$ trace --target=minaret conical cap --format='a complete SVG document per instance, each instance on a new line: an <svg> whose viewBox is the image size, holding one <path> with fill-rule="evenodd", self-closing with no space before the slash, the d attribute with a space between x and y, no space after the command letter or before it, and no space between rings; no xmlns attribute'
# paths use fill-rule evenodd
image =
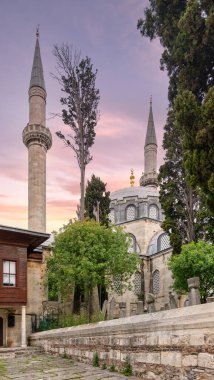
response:
<svg viewBox="0 0 214 380"><path fill-rule="evenodd" d="M29 88L37 86L43 88L45 91L45 83L44 79L42 62L41 58L39 42L39 33L37 29L36 38L36 43L34 57L31 75L30 86Z"/></svg>
<svg viewBox="0 0 214 380"><path fill-rule="evenodd" d="M146 137L145 142L145 146L152 144L153 144L157 145L157 141L156 136L154 123L152 107L152 98L150 98L150 109L148 122L147 129Z"/></svg>

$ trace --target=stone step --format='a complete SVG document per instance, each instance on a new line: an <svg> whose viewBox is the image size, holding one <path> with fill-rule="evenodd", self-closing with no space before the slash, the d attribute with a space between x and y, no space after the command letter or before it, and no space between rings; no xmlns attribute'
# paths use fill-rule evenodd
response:
<svg viewBox="0 0 214 380"><path fill-rule="evenodd" d="M25 347L27 348L19 347L7 347L3 348L4 347L0 348L0 359L5 359L10 358L21 357L36 355L44 351L41 349L37 347Z"/></svg>

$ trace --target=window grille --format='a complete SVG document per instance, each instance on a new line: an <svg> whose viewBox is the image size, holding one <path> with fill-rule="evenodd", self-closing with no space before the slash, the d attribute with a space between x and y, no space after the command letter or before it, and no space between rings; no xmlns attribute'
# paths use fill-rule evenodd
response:
<svg viewBox="0 0 214 380"><path fill-rule="evenodd" d="M135 237L131 235L129 235L130 241L130 245L128 251L130 253L132 253L136 251L136 244Z"/></svg>
<svg viewBox="0 0 214 380"><path fill-rule="evenodd" d="M126 220L129 221L135 220L136 215L135 217L136 212L135 207L136 206L131 205L127 207L126 212Z"/></svg>
<svg viewBox="0 0 214 380"><path fill-rule="evenodd" d="M113 279L113 289L115 293L119 294L121 293L122 285L121 277L118 273L118 275L115 275Z"/></svg>
<svg viewBox="0 0 214 380"><path fill-rule="evenodd" d="M112 209L110 210L109 219L112 224L115 224L115 213L114 209Z"/></svg>
<svg viewBox="0 0 214 380"><path fill-rule="evenodd" d="M158 270L155 270L153 274L152 281L153 294L158 294L160 290L160 274Z"/></svg>
<svg viewBox="0 0 214 380"><path fill-rule="evenodd" d="M158 219L158 210L156 206L155 205L151 205L149 208L149 218L154 219Z"/></svg>
<svg viewBox="0 0 214 380"><path fill-rule="evenodd" d="M160 251L164 250L170 247L170 242L169 235L165 233L161 235L160 234L158 241L159 239L159 245L158 243L159 251Z"/></svg>
<svg viewBox="0 0 214 380"><path fill-rule="evenodd" d="M140 295L142 291L142 279L141 274L140 272L136 272L134 276L134 292L136 295Z"/></svg>

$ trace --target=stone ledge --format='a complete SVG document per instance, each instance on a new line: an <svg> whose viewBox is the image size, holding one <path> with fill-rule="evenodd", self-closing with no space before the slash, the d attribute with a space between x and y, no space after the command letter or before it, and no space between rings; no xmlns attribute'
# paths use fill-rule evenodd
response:
<svg viewBox="0 0 214 380"><path fill-rule="evenodd" d="M214 369L214 355L206 353L199 353L198 358L198 366L201 367L212 369Z"/></svg>
<svg viewBox="0 0 214 380"><path fill-rule="evenodd" d="M64 328L49 331L41 332L31 335L31 339L52 338L60 337L69 335L71 337L76 335L81 336L86 336L90 332L90 336L109 335L109 328L111 331L111 335L125 334L129 334L130 331L134 334L152 331L154 333L158 331L165 331L194 330L198 330L198 334L192 331L192 340L194 340L194 335L196 335L197 339L201 329L208 329L213 328L214 332L214 303L208 303L210 304L205 304L170 310L157 312L156 313L146 314L99 322L92 324L87 324L79 326Z"/></svg>

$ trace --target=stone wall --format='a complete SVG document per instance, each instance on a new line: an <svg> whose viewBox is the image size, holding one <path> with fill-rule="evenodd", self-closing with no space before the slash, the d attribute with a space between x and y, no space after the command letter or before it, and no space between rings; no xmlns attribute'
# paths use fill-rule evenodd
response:
<svg viewBox="0 0 214 380"><path fill-rule="evenodd" d="M94 353L97 352L101 363L114 364L120 371L127 357L136 375L140 375L142 379L169 380L214 380L214 303L200 305L148 314L141 315L101 322L94 324L60 329L33 334L30 338L30 344L34 346L42 346L46 352L57 354L66 354L77 360L91 363Z"/></svg>

